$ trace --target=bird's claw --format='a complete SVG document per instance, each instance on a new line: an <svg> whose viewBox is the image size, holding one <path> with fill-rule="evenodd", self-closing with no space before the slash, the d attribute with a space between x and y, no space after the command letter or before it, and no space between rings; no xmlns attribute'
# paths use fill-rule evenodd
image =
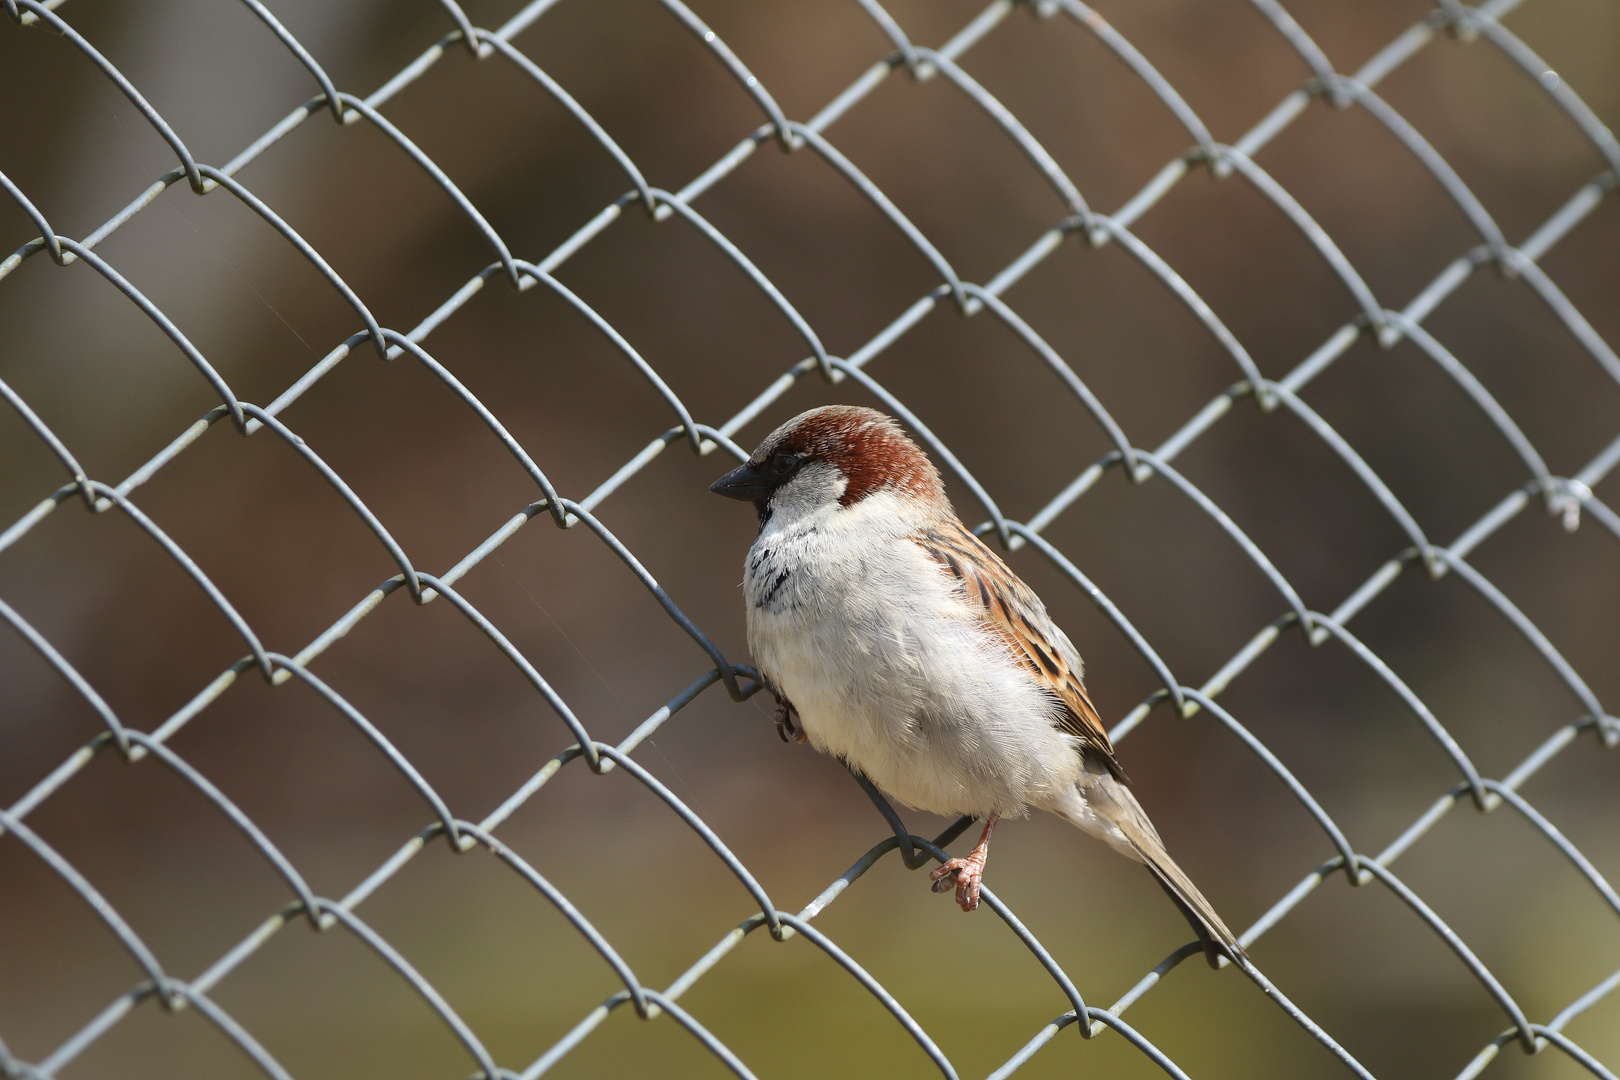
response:
<svg viewBox="0 0 1620 1080"><path fill-rule="evenodd" d="M802 744L806 742L808 737L799 723L799 717L796 709L787 699L778 697L778 704L774 714L774 719L779 736L785 744L790 741Z"/></svg>
<svg viewBox="0 0 1620 1080"><path fill-rule="evenodd" d="M954 886L957 902L964 912L971 912L979 906L981 884L984 868L984 861L970 857L966 858L952 858L930 872L933 892L940 893L948 891Z"/></svg>

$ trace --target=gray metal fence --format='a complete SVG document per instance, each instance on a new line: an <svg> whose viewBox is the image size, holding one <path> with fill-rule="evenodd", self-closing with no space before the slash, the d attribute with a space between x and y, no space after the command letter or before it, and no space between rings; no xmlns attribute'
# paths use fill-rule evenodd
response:
<svg viewBox="0 0 1620 1080"><path fill-rule="evenodd" d="M933 48L908 35L906 23L874 0L859 5L892 45L807 119L793 120L752 66L682 0L665 0L656 14L691 33L759 115L759 125L675 192L656 187L590 110L524 52L525 41L544 34L556 0L534 0L493 30L474 25L478 9L443 0L442 36L367 95L347 92L266 3L243 0L262 25L264 50L285 50L306 70L313 95L222 165L209 165L75 25L64 0L2 0L11 24L3 32L31 43L59 34L135 108L178 163L82 239L58 233L40 207L49 201L0 175L0 184L38 233L0 263L0 284L38 256L100 277L156 326L219 402L126 478L94 477L25 396L0 382L0 395L60 465L65 481L0 531L0 560L59 510L127 518L197 585L245 643L246 654L148 731L117 711L21 604L0 603L0 617L99 716L104 729L0 811L1 844L20 845L92 908L137 967L135 981L52 1050L22 1059L28 1034L0 1029L0 1074L13 1078L69 1076L87 1051L142 1011L197 1012L267 1076L288 1077L276 1050L215 1000L270 942L300 923L358 940L390 966L464 1046L473 1075L536 1078L565 1060L618 1010L683 1029L737 1076L755 1075L702 1012L681 1002L752 933L809 941L882 1005L942 1076L958 1076L943 1038L816 924L820 915L885 857L930 866L969 824L965 819L934 838L916 837L876 791L866 790L891 830L810 902L770 895L721 836L637 755L654 733L679 730L681 710L704 695L744 700L760 689L753 670L731 661L598 515L668 448L712 455L713 473L800 405L794 390L815 379L859 391L900 417L979 504L980 533L1011 550L1031 547L1100 610L1162 685L1112 726L1118 742L1157 712L1209 715L1275 776L1325 837L1325 862L1298 868L1298 882L1240 934L1253 947L1334 876L1393 895L1453 953L1501 1015L1501 1030L1455 1075L1477 1077L1505 1050L1553 1051L1610 1080L1620 1062L1599 1060L1564 1030L1574 1019L1616 998L1620 969L1548 1016L1523 1008L1514 991L1398 872L1400 858L1453 811L1523 817L1620 919L1620 897L1596 864L1519 790L1553 761L1620 746L1620 722L1518 600L1476 568L1474 555L1523 513L1540 505L1572 533L1583 524L1620 537L1620 515L1593 492L1620 462L1620 431L1582 467L1560 476L1514 419L1515 401L1497 399L1429 318L1475 275L1495 270L1541 302L1608 379L1620 384L1620 358L1543 267L1543 258L1611 200L1620 172L1620 144L1578 94L1507 25L1517 0L1442 1L1345 75L1281 3L1252 3L1310 75L1232 143L1221 142L1149 56L1080 0L994 1ZM187 458L216 424L291 447L343 500L399 569L301 648L278 651L142 504L141 488ZM557 908L624 985L536 1058L502 1061L403 951L366 922L366 904L432 844L487 851ZM479 821L467 820L321 668L320 659L384 605L451 605L518 671L576 741ZM321 896L253 818L169 745L181 730L204 724L241 678L307 686L356 729L422 799L428 824L339 896ZM285 881L287 903L199 972L181 975L33 820L45 806L72 799L97 759L110 756L173 773L214 805ZM563 770L629 773L697 834L759 909L662 988L650 985L545 871L502 840L502 826ZM321 385L353 352L419 365L452 392L532 481L534 496L450 567L431 573L282 413ZM238 202L269 224L352 311L353 332L264 405L245 399L204 349L100 249L166 199L170 188ZM600 740L534 661L460 591L461 582L523 528L588 529L690 639L699 675L617 744ZM374 127L438 186L488 248L490 261L406 330L394 329L301 233L236 177L305 124ZM434 332L449 320L479 320L479 295L501 288L556 296L606 337L666 404L671 425L591 490L572 493L553 484L546 459L503 426L501 404L483 401L431 352ZM1455 782L1379 851L1365 850L1262 739L1221 702L1224 694L1286 636L1351 656L1390 688L1454 767ZM616 162L630 188L548 251L520 252L389 112L389 103L459 50L532 80ZM802 340L803 361L758 379L751 400L729 417L702 416L603 312L560 278L570 260L634 214L712 243ZM1167 487L1209 518L1271 584L1276 616L1200 684L1185 682L1118 606L1045 534L1116 469L1134 484ZM937 309L1001 324L1067 388L1076 423L1094 424L1112 446L1024 521L1015 520L904 398L881 383L885 355ZM788 293L703 212L704 197L771 146L824 161L925 259L937 283L846 356L834 355ZM1049 226L982 284L972 282L837 143L836 127L887 83L944 81L994 125L1058 198ZM1004 297L1060 249L1120 247L1202 324L1237 378L1151 451L1133 443L1086 376ZM1228 512L1178 469L1176 461L1242 409L1270 422L1301 423L1365 487L1405 543L1334 605L1314 608ZM1413 344L1469 399L1520 463L1522 480L1450 540L1435 534L1310 400L1313 384L1360 342ZM1500 616L1567 689L1562 723L1498 776L1351 626L1376 599L1411 577L1460 580ZM1138 233L1161 203L1198 172L1249 186L1299 231L1354 303L1354 316L1272 378L1212 305ZM1377 89L1426 49L1493 50L1570 119L1604 166L1525 235L1510 237L1445 157ZM1377 296L1326 230L1262 164L1268 146L1317 109L1362 110L1440 185L1474 239L1411 297ZM974 49L1018 20L1095 37L1181 128L1187 145L1111 212L1093 206L1053 154L969 69ZM984 900L1068 1004L991 1074L1013 1075L1059 1037L1124 1039L1172 1077L1187 1075L1131 1011L1199 948L1179 947L1106 1008L1075 965L1062 966L990 886ZM1356 1076L1374 1074L1258 966L1216 977L1225 994L1242 976ZM1620 624L1608 613L1607 649L1620 645Z"/></svg>

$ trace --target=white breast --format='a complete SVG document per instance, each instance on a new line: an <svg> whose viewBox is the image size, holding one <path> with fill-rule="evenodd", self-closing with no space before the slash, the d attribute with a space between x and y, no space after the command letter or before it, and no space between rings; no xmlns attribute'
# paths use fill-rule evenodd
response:
<svg viewBox="0 0 1620 1080"><path fill-rule="evenodd" d="M881 491L846 509L832 502L810 512L773 516L749 552L744 578L750 647L761 671L795 706L813 746L849 761L892 797L919 809L944 814L1020 814L1028 804L1043 804L1074 785L1081 768L1079 754L1056 724L1057 704L985 629L960 595L958 583L906 537L919 524L914 500Z"/></svg>

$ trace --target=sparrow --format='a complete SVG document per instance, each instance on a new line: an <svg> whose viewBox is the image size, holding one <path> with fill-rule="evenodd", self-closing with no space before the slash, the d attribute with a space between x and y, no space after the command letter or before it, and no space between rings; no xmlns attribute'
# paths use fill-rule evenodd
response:
<svg viewBox="0 0 1620 1080"><path fill-rule="evenodd" d="M771 433L744 463L715 482L710 491L755 505L760 530L746 557L743 585L749 647L767 686L778 698L778 732L843 759L891 798L919 811L984 820L983 835L967 857L950 859L931 872L934 892L953 890L963 912L977 909L991 836L1001 817L1025 817L1031 808L1048 810L1148 868L1190 922L1212 967L1223 953L1236 963L1245 955L1235 936L1171 857L1137 800L1082 681L1082 658L1033 591L961 522L948 499L938 469L892 418L871 409L836 404L801 413Z"/></svg>

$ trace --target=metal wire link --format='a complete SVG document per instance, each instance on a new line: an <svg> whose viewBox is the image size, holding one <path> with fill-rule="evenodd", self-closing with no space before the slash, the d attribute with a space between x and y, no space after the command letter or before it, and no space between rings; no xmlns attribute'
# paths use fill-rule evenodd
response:
<svg viewBox="0 0 1620 1080"><path fill-rule="evenodd" d="M960 1075L939 1042L855 956L817 927L816 918L892 851L912 869L945 859L968 820L931 839L915 835L876 789L856 775L889 832L797 911L779 905L716 830L636 759L639 746L717 683L738 702L763 688L758 672L727 657L599 515L603 505L674 443L746 457L734 438L810 375L858 383L909 425L988 516L978 531L1011 549L1029 546L1102 611L1160 685L1111 731L1121 741L1167 704L1176 716L1204 713L1262 764L1321 831L1323 859L1240 936L1249 947L1287 918L1330 874L1389 891L1457 957L1506 1026L1457 1077L1472 1080L1513 1040L1533 1054L1552 1047L1595 1076L1615 1080L1615 1070L1563 1034L1570 1021L1620 989L1620 970L1543 1023L1392 866L1466 797L1479 814L1510 806L1620 918L1620 897L1595 864L1519 789L1557 757L1620 745L1620 723L1546 633L1470 557L1536 499L1573 530L1586 516L1620 539L1620 516L1592 491L1620 462L1620 434L1574 476L1558 476L1512 416L1425 321L1487 262L1532 291L1607 377L1620 384L1620 359L1541 267L1541 259L1610 196L1620 173L1620 144L1581 97L1503 24L1518 0L1493 0L1476 8L1446 0L1348 76L1338 74L1328 56L1276 0L1252 0L1310 75L1247 133L1222 143L1146 55L1080 0L1042 0L1028 6L1047 34L1090 34L1137 78L1192 141L1113 212L1097 209L1021 119L963 66L973 49L1019 13L1016 0L994 0L938 48L924 45L876 0L857 3L892 47L807 121L794 120L740 55L681 0L663 0L663 15L696 38L763 120L679 191L657 188L581 102L526 54L518 38L543 20L554 0L534 0L494 31L477 26L455 0L439 0L445 34L368 96L347 93L262 0L245 0L268 50L285 49L313 81L314 94L222 166L206 165L129 79L58 11L65 0L0 0L16 34L60 34L129 102L177 164L86 238L59 235L28 193L0 173L0 190L38 231L0 263L0 283L41 252L59 267L82 261L155 325L220 402L120 483L95 478L19 392L0 382L0 396L63 469L63 483L0 533L0 556L68 501L129 518L226 618L248 651L150 732L132 725L22 612L0 598L0 618L88 704L104 729L0 813L0 842L18 843L73 890L132 957L143 977L40 1061L17 1059L0 1036L0 1076L56 1078L142 1006L195 1010L268 1077L290 1076L267 1047L214 1000L217 989L291 921L349 935L382 960L460 1042L476 1076L533 1080L564 1059L624 1004L648 1022L665 1015L738 1077L755 1073L681 998L756 929L819 949L879 1003L943 1077ZM399 570L291 655L270 648L202 567L137 504L136 493L227 417L238 434L282 441L345 503ZM502 1064L423 972L358 912L439 836L459 852L481 848L553 906L623 986L532 1062ZM28 824L46 801L71 798L72 782L104 751L164 769L204 796L286 885L287 903L194 978L176 976L91 880ZM401 589L418 605L444 600L508 661L575 739L481 821L464 821L384 732L313 667L348 633ZM427 823L339 899L321 897L253 819L168 744L252 669L274 688L302 685L363 738L421 798ZM330 287L359 325L268 405L244 400L179 325L96 250L180 180L199 198L225 191L265 221ZM284 414L365 342L380 356L416 362L471 412L534 485L533 497L449 569L429 573ZM500 827L576 759L594 773L625 772L694 834L758 909L667 986L655 990L559 886L500 838ZM694 678L617 745L600 741L535 663L457 588L460 580L540 517L566 531L582 524L691 642ZM319 251L235 177L322 110L341 128L367 121L439 189L493 258L408 331L387 326ZM475 297L497 275L520 292L542 285L595 328L664 405L670 426L592 491L567 495L488 405L429 352L424 342L452 316L475 317ZM807 353L723 423L706 422L611 321L557 276L564 264L607 232L633 203L666 229L689 229L725 256L802 342ZM1342 650L1392 691L1412 723L1445 754L1456 782L1381 852L1366 855L1279 755L1223 705L1220 696L1290 629L1312 647ZM451 48L516 71L562 109L613 161L630 187L551 251L522 257L450 175L382 110L403 88L426 78ZM1112 447L1024 522L1008 517L984 483L872 369L891 347L947 300L968 318L987 313L1066 386L1076 410ZM1278 614L1202 684L1184 682L1134 622L1044 534L1117 466L1134 485L1159 483L1210 520L1271 588ZM936 283L846 358L834 355L786 292L696 205L765 143L820 159L898 232ZM1055 195L1049 226L986 283L970 281L829 134L897 70L942 84L1006 135L1007 148ZM1004 296L1071 238L1124 248L1214 340L1237 380L1154 449L1139 447L1073 365ZM1608 166L1516 245L1435 147L1375 91L1377 85L1444 33L1498 52L1539 84ZM1351 631L1355 618L1412 566L1478 594L1568 688L1567 722L1502 778L1491 777L1398 672ZM1524 481L1447 544L1431 534L1365 458L1304 396L1313 382L1364 336L1385 348L1408 340L1465 394L1522 466ZM1405 544L1329 611L1316 611L1235 518L1177 469L1176 460L1247 399L1269 424L1295 426L1325 447L1402 535ZM1263 165L1263 151L1316 101L1366 112L1430 175L1480 239L1401 306L1376 295L1331 236ZM1270 378L1209 302L1135 228L1197 165L1266 199L1327 266L1356 314L1286 373ZM1171 1077L1187 1073L1123 1016L1199 946L1179 947L1107 1009L1085 1003L1083 972L1069 972L988 887L983 900L1070 1004L990 1076L1010 1077L1070 1025L1086 1040L1113 1031ZM1357 1077L1374 1074L1255 966L1244 964L1246 978Z"/></svg>

